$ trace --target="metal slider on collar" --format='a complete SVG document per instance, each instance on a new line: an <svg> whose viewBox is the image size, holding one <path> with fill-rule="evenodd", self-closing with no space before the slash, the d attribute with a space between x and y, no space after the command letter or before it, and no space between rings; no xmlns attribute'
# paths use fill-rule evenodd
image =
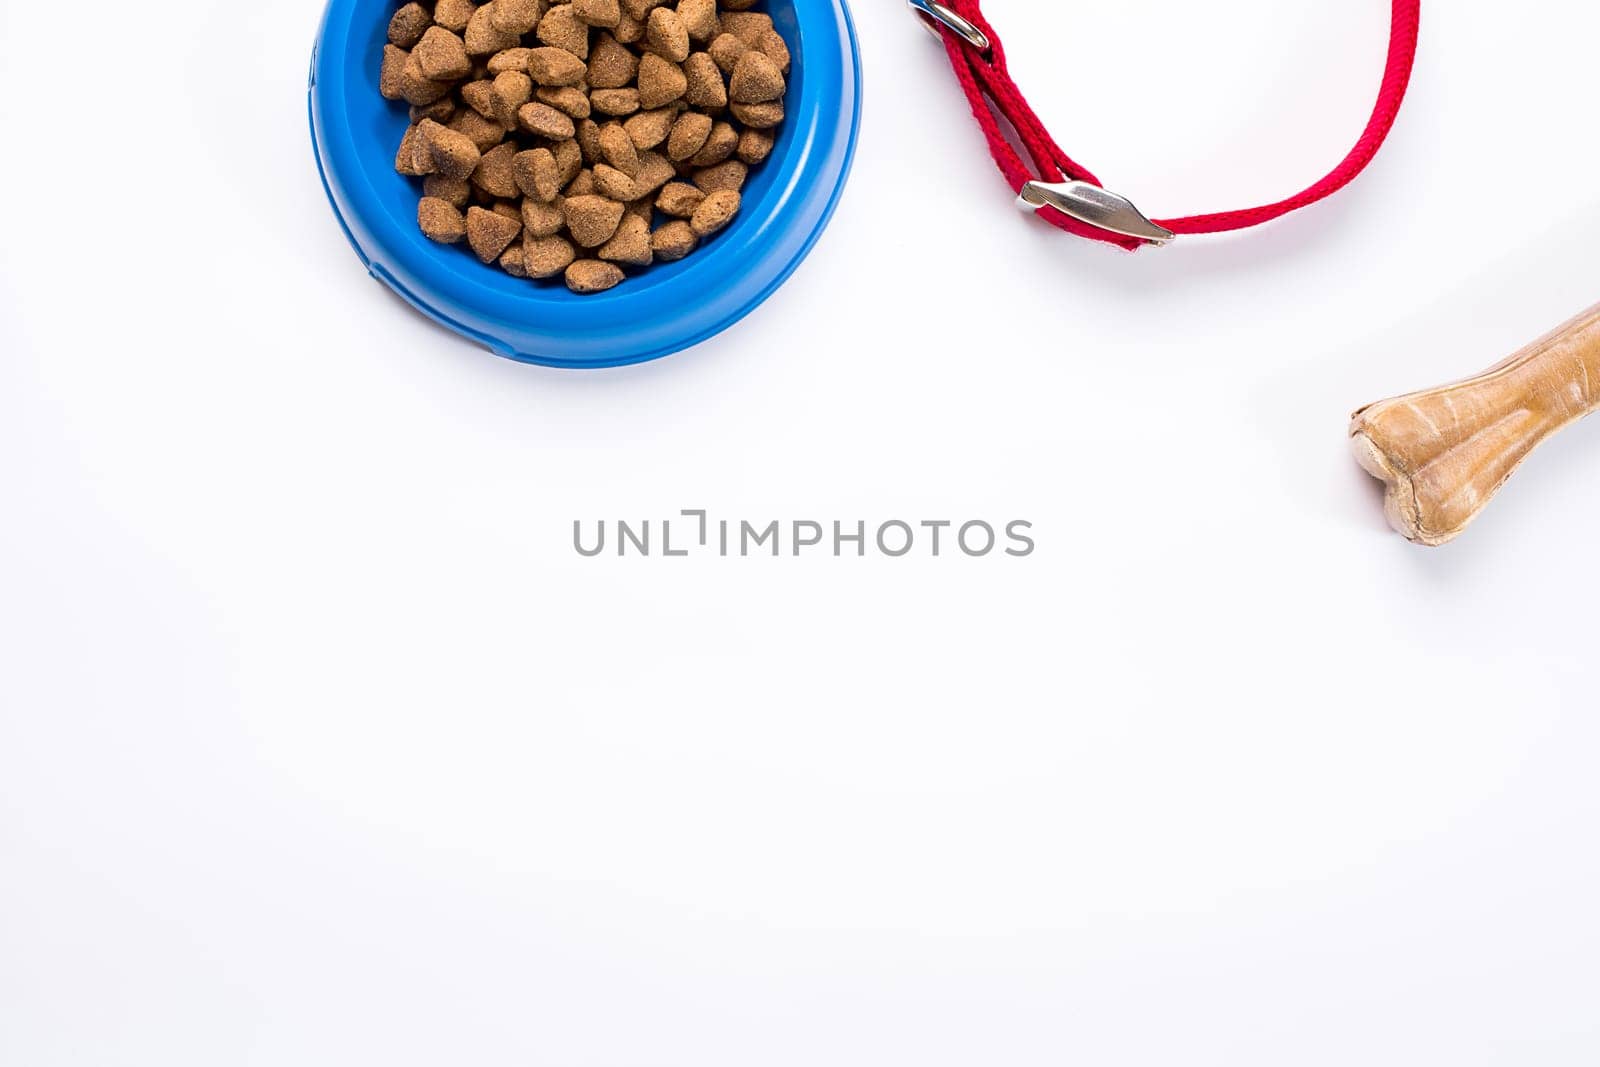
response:
<svg viewBox="0 0 1600 1067"><path fill-rule="evenodd" d="M1150 220L1127 198L1088 182L1074 181L1053 184L1036 181L1024 183L1018 197L1018 206L1031 213L1046 205L1072 218L1106 232L1143 241L1156 246L1163 246L1175 239L1176 233Z"/></svg>

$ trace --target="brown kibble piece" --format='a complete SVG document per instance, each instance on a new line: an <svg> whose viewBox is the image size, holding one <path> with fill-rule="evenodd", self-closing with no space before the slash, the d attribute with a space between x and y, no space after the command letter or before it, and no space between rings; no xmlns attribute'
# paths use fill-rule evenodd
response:
<svg viewBox="0 0 1600 1067"><path fill-rule="evenodd" d="M591 165L601 160L599 141L600 125L593 120L578 123L577 128L576 141L581 151L581 158L583 163Z"/></svg>
<svg viewBox="0 0 1600 1067"><path fill-rule="evenodd" d="M439 243L453 244L462 240L467 234L466 221L461 211L449 202L438 198L424 197L419 201L418 212L419 227L428 238Z"/></svg>
<svg viewBox="0 0 1600 1067"><path fill-rule="evenodd" d="M524 278L528 276L527 271L524 246L514 243L500 256L499 265L506 273L518 278Z"/></svg>
<svg viewBox="0 0 1600 1067"><path fill-rule="evenodd" d="M707 43L720 32L720 24L716 0L679 0L676 12L691 39L699 43Z"/></svg>
<svg viewBox="0 0 1600 1067"><path fill-rule="evenodd" d="M745 129L740 135L736 148L736 154L739 159L749 165L756 165L762 163L769 157L774 146L774 136L767 130Z"/></svg>
<svg viewBox="0 0 1600 1067"><path fill-rule="evenodd" d="M621 6L627 16L641 21L647 18L650 11L666 2L666 0L622 0Z"/></svg>
<svg viewBox="0 0 1600 1067"><path fill-rule="evenodd" d="M652 235L651 242L654 259L668 262L680 260L692 252L698 243L698 237L690 224L682 220L674 220L663 225Z"/></svg>
<svg viewBox="0 0 1600 1067"><path fill-rule="evenodd" d="M446 124L452 130L463 134L471 139L481 152L485 151L501 143L505 138L507 131L498 121L487 118L473 108L464 109Z"/></svg>
<svg viewBox="0 0 1600 1067"><path fill-rule="evenodd" d="M617 88L619 89L596 90L591 95L591 104L595 111L611 117L621 117L633 114L639 110L641 105L641 95L639 90L632 88Z"/></svg>
<svg viewBox="0 0 1600 1067"><path fill-rule="evenodd" d="M775 29L761 36L757 46L758 50L769 58L786 77L789 73L792 65L791 54L784 39Z"/></svg>
<svg viewBox="0 0 1600 1067"><path fill-rule="evenodd" d="M520 35L499 29L493 22L494 4L476 10L468 22L463 36L467 53L472 56L489 56L520 45Z"/></svg>
<svg viewBox="0 0 1600 1067"><path fill-rule="evenodd" d="M495 77L491 85L496 98L495 109L495 118L504 125L514 124L517 110L532 99L533 91L533 83L527 74L515 71L507 71Z"/></svg>
<svg viewBox="0 0 1600 1067"><path fill-rule="evenodd" d="M422 106L410 106L409 111L412 123L419 123L427 117L446 125L456 112L456 102L448 96L430 105Z"/></svg>
<svg viewBox="0 0 1600 1067"><path fill-rule="evenodd" d="M723 74L731 74L736 67L738 61L747 50L747 46L732 33L723 33L713 39L706 51Z"/></svg>
<svg viewBox="0 0 1600 1067"><path fill-rule="evenodd" d="M654 206L664 214L682 219L690 219L704 200L706 195L704 191L689 183L674 181L662 187Z"/></svg>
<svg viewBox="0 0 1600 1067"><path fill-rule="evenodd" d="M709 55L703 52L692 54L684 64L686 83L684 99L690 106L708 111L718 111L727 106L728 100L727 88L722 73Z"/></svg>
<svg viewBox="0 0 1600 1067"><path fill-rule="evenodd" d="M558 234L565 226L565 219L559 196L556 201L546 204L529 199L525 199L522 204L522 214L525 237L544 237Z"/></svg>
<svg viewBox="0 0 1600 1067"><path fill-rule="evenodd" d="M759 104L781 99L786 91L785 79L774 62L760 51L748 51L738 62L728 84L728 98L733 102L747 104Z"/></svg>
<svg viewBox="0 0 1600 1067"><path fill-rule="evenodd" d="M496 76L507 71L514 71L527 73L527 64L528 56L532 49L524 47L518 47L502 50L490 58L487 64L487 73Z"/></svg>
<svg viewBox="0 0 1600 1067"><path fill-rule="evenodd" d="M438 0L434 7L433 22L455 33L462 33L469 23L472 16L478 9L478 5L470 0Z"/></svg>
<svg viewBox="0 0 1600 1067"><path fill-rule="evenodd" d="M462 39L455 34L441 27L433 26L427 30L413 51L425 76L434 80L459 80L471 73L472 64Z"/></svg>
<svg viewBox="0 0 1600 1067"><path fill-rule="evenodd" d="M676 177L676 169L666 157L654 151L647 151L640 154L640 169L634 180L640 197L647 196L659 189Z"/></svg>
<svg viewBox="0 0 1600 1067"><path fill-rule="evenodd" d="M693 177L694 184L707 193L724 190L741 191L748 175L748 166L735 158L717 165L700 170Z"/></svg>
<svg viewBox="0 0 1600 1067"><path fill-rule="evenodd" d="M459 90L461 98L477 113L488 119L494 119L499 103L495 95L493 81L483 80L476 80L461 86Z"/></svg>
<svg viewBox="0 0 1600 1067"><path fill-rule="evenodd" d="M640 215L628 213L622 220L615 234L598 251L599 258L609 261L634 266L648 266L653 258L649 221Z"/></svg>
<svg viewBox="0 0 1600 1067"><path fill-rule="evenodd" d="M632 178L623 172L607 164L602 163L595 166L592 171L596 192L609 199L625 204L639 198L639 194Z"/></svg>
<svg viewBox="0 0 1600 1067"><path fill-rule="evenodd" d="M622 203L601 196L591 195L576 195L567 197L563 209L566 223L574 241L581 247L594 248L604 244L615 232L625 212Z"/></svg>
<svg viewBox="0 0 1600 1067"><path fill-rule="evenodd" d="M406 57L400 72L400 90L402 98L408 103L417 106L427 106L446 96L451 91L451 82L429 79L424 72L417 56L413 54Z"/></svg>
<svg viewBox="0 0 1600 1067"><path fill-rule="evenodd" d="M592 294L611 289L623 281L625 276L621 268L612 263L599 260L578 260L570 265L565 271L565 280L568 287L572 292L580 294Z"/></svg>
<svg viewBox="0 0 1600 1067"><path fill-rule="evenodd" d="M770 129L781 124L786 116L781 99L763 103L734 103L729 106L735 118L748 127L758 129Z"/></svg>
<svg viewBox="0 0 1600 1067"><path fill-rule="evenodd" d="M602 34L589 53L589 87L593 90L618 90L625 85L631 85L638 74L638 56L610 34Z"/></svg>
<svg viewBox="0 0 1600 1067"><path fill-rule="evenodd" d="M445 200L460 210L465 208L471 200L472 186L468 180L452 178L437 174L431 174L425 178L423 188L424 196Z"/></svg>
<svg viewBox="0 0 1600 1067"><path fill-rule="evenodd" d="M536 33L537 39L547 45L565 49L580 59L587 60L589 47L589 27L577 17L572 4L564 4L550 8L540 21Z"/></svg>
<svg viewBox="0 0 1600 1067"><path fill-rule="evenodd" d="M420 134L419 126L414 125L407 128L396 155L395 170L402 175L414 177L431 174L434 169L431 154L427 152Z"/></svg>
<svg viewBox="0 0 1600 1067"><path fill-rule="evenodd" d="M488 264L496 261L521 231L521 222L495 212L476 207L468 208L465 221L468 243L482 263Z"/></svg>
<svg viewBox="0 0 1600 1067"><path fill-rule="evenodd" d="M410 143L412 150L411 168L413 175L429 176L437 173L439 169L435 161L434 155L422 130L422 124L418 123L415 130L415 134Z"/></svg>
<svg viewBox="0 0 1600 1067"><path fill-rule="evenodd" d="M687 161L690 166L703 168L717 165L731 157L737 146L738 134L730 123L719 121L714 125L710 136L703 147Z"/></svg>
<svg viewBox="0 0 1600 1067"><path fill-rule="evenodd" d="M392 16L388 29L388 39L391 44L399 48L408 50L415 47L429 27L433 25L432 15L419 3L412 2L404 5Z"/></svg>
<svg viewBox="0 0 1600 1067"><path fill-rule="evenodd" d="M410 57L406 51L391 44L385 47L380 71L379 84L380 94L386 99L391 101L404 99L406 86L405 69Z"/></svg>
<svg viewBox="0 0 1600 1067"><path fill-rule="evenodd" d="M577 87L541 87L535 92L538 100L559 110L576 120L589 118L592 113L592 106L588 94Z"/></svg>
<svg viewBox="0 0 1600 1067"><path fill-rule="evenodd" d="M618 0L572 0L573 14L588 26L610 29L615 28L621 20L622 12Z"/></svg>
<svg viewBox="0 0 1600 1067"><path fill-rule="evenodd" d="M549 278L561 273L576 260L576 250L570 241L560 236L547 235L524 240L525 269L530 278Z"/></svg>
<svg viewBox="0 0 1600 1067"><path fill-rule="evenodd" d="M695 233L702 238L718 232L729 224L737 213L741 204L740 194L732 190L719 190L708 194L689 222Z"/></svg>
<svg viewBox="0 0 1600 1067"><path fill-rule="evenodd" d="M770 16L763 13L730 11L723 14L720 19L721 27L724 32L733 34L749 49L758 48L763 35L775 29Z"/></svg>
<svg viewBox="0 0 1600 1067"><path fill-rule="evenodd" d="M560 191L559 170L554 157L548 149L540 148L517 153L512 160L512 173L516 186L524 196L543 202L551 202Z"/></svg>
<svg viewBox="0 0 1600 1067"><path fill-rule="evenodd" d="M654 149L669 137L677 113L670 106L636 114L628 118L624 124L624 129L638 150Z"/></svg>
<svg viewBox="0 0 1600 1067"><path fill-rule="evenodd" d="M583 153L576 139L557 142L551 149L559 169L561 185L567 185L581 170L584 163Z"/></svg>
<svg viewBox="0 0 1600 1067"><path fill-rule="evenodd" d="M637 175L640 166L638 151L631 138L620 123L612 122L602 127L599 134L598 143L601 158L608 164L630 177Z"/></svg>
<svg viewBox="0 0 1600 1067"><path fill-rule="evenodd" d="M514 160L518 150L514 143L504 143L483 154L479 164L472 177L472 183L496 198L509 198L517 196L519 191L514 175Z"/></svg>
<svg viewBox="0 0 1600 1067"><path fill-rule="evenodd" d="M543 0L495 0L491 5L491 18L496 28L509 34L513 33L519 36L532 32L537 25L543 13Z"/></svg>
<svg viewBox="0 0 1600 1067"><path fill-rule="evenodd" d="M573 86L583 81L588 73L588 66L570 51L558 47L546 46L530 50L527 63L528 71L533 80L544 86Z"/></svg>
<svg viewBox="0 0 1600 1067"><path fill-rule="evenodd" d="M630 49L619 43L612 34L602 34L592 48L588 64L587 80L591 89L607 89L620 88L630 85L636 76L638 68L638 56Z"/></svg>
<svg viewBox="0 0 1600 1067"><path fill-rule="evenodd" d="M553 140L564 140L574 136L576 128L571 117L544 103L534 102L523 106L517 113L518 123L529 132Z"/></svg>
<svg viewBox="0 0 1600 1067"><path fill-rule="evenodd" d="M680 98L687 88L687 81L683 70L677 65L651 52L641 58L638 74L638 94L641 107L647 110L655 109Z"/></svg>
<svg viewBox="0 0 1600 1067"><path fill-rule="evenodd" d="M463 179L470 178L481 160L481 152L475 143L466 135L426 119L418 128L419 135L432 160L435 171L449 177Z"/></svg>
<svg viewBox="0 0 1600 1067"><path fill-rule="evenodd" d="M612 31L617 41L626 44L633 44L643 40L645 33L645 25L643 21L630 17L625 11L616 28Z"/></svg>
<svg viewBox="0 0 1600 1067"><path fill-rule="evenodd" d="M686 112L680 116L674 124L667 145L667 156L675 162L687 161L705 146L714 128L714 121L710 116L696 112Z"/></svg>
<svg viewBox="0 0 1600 1067"><path fill-rule="evenodd" d="M688 31L675 11L665 7L659 7L650 12L646 25L646 42L652 52L673 63L681 63L689 56L690 42Z"/></svg>
<svg viewBox="0 0 1600 1067"><path fill-rule="evenodd" d="M585 167L563 188L563 195L568 198L597 195L597 189L592 168Z"/></svg>

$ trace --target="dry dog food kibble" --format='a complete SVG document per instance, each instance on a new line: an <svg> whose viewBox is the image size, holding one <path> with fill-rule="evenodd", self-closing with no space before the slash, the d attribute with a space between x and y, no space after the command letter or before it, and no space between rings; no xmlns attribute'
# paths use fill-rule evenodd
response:
<svg viewBox="0 0 1600 1067"><path fill-rule="evenodd" d="M684 258L734 220L749 171L772 153L793 59L785 42L756 0L425 0L400 4L390 20L378 83L384 98L410 105L410 125L397 149L396 171L421 180L417 223L428 239L456 245L516 277L537 281L560 278L573 293L601 293L625 281L626 272Z"/></svg>

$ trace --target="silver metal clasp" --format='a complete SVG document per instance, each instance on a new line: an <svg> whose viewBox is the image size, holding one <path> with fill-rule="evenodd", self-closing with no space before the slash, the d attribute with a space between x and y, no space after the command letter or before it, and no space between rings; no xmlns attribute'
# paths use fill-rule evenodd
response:
<svg viewBox="0 0 1600 1067"><path fill-rule="evenodd" d="M1018 199L1019 206L1031 212L1047 205L1072 218L1110 233L1142 240L1154 245L1162 246L1175 239L1175 233L1149 219L1128 199L1088 182L1072 181L1056 184L1031 181L1023 186Z"/></svg>
<svg viewBox="0 0 1600 1067"><path fill-rule="evenodd" d="M974 24L937 0L907 0L908 6L921 18L929 32L942 39L939 28L941 24L980 52L989 52L991 45L988 36Z"/></svg>

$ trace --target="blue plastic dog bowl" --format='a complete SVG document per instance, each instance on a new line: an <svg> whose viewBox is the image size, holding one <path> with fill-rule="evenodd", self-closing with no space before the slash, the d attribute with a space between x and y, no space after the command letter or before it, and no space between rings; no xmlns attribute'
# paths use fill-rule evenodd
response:
<svg viewBox="0 0 1600 1067"><path fill-rule="evenodd" d="M590 368L641 362L680 351L731 326L767 298L798 266L827 225L847 178L860 123L861 77L855 34L844 0L768 0L765 6L794 55L784 122L769 160L752 169L736 221L684 260L651 266L605 294L579 297L556 282L531 282L482 264L462 247L440 246L421 235L416 216L420 185L394 171L394 156L408 122L407 107L382 99L376 85L394 0L330 0L313 55L309 101L313 145L327 194L349 240L371 273L426 315L505 357L552 366Z"/></svg>

